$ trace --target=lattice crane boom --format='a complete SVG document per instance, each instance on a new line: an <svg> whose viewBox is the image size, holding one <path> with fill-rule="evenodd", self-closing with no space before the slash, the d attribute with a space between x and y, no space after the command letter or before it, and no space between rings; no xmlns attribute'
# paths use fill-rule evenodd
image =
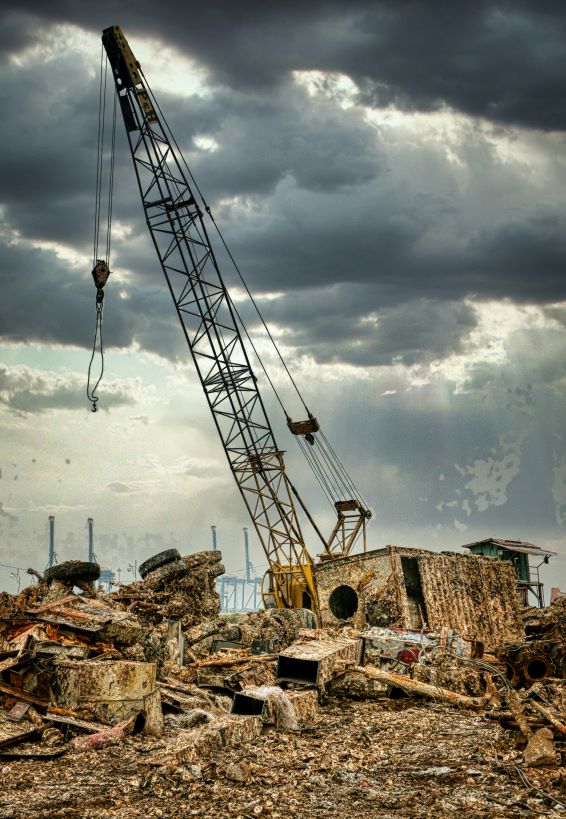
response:
<svg viewBox="0 0 566 819"><path fill-rule="evenodd" d="M119 26L104 29L102 40L113 75L147 223L179 320L232 472L267 558L269 586L264 591L264 601L282 607L308 607L319 611L312 559L307 549L294 500L298 502L321 541L326 559L348 555L361 533L365 547L365 525L371 515L311 413L306 421L286 421L339 518L329 539L324 538L286 473L283 452L278 446L257 385L235 311L210 242L203 213L195 192L200 195L136 60ZM103 283L97 292L101 302ZM201 196L203 208L211 213ZM96 398L90 396L96 410Z"/></svg>
<svg viewBox="0 0 566 819"><path fill-rule="evenodd" d="M148 227L204 392L233 474L266 555L273 581L272 593L278 606L304 606L318 608L311 556L306 548L290 485L285 470L283 454L276 442L243 341L232 304L209 239L203 216L174 145L168 135L144 82L140 68L119 26L104 30L102 39L113 74Z"/></svg>

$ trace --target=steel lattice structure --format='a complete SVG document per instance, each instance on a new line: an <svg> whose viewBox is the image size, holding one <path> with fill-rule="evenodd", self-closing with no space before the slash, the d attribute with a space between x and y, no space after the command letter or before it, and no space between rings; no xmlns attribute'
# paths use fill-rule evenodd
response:
<svg viewBox="0 0 566 819"><path fill-rule="evenodd" d="M297 605L318 608L311 558L306 548L281 450L277 445L242 338L233 306L210 243L202 211L186 176L177 147L169 137L145 83L139 67L119 26L103 31L103 42L113 74L148 227L188 345L233 474L267 557L273 582L272 592L279 607Z"/></svg>

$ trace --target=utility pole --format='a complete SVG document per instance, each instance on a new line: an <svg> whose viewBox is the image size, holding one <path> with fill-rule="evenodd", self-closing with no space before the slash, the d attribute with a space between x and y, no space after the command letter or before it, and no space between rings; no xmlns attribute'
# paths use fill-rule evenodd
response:
<svg viewBox="0 0 566 819"><path fill-rule="evenodd" d="M251 579L251 570L252 568L249 557L249 552L248 531L247 527L243 527L244 539L245 565L245 580L248 581Z"/></svg>

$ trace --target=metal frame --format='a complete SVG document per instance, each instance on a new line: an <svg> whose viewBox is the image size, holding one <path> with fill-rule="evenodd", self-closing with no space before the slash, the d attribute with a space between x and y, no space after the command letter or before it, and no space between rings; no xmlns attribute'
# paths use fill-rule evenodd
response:
<svg viewBox="0 0 566 819"><path fill-rule="evenodd" d="M112 69L148 227L203 389L232 471L269 563L271 584L268 590L280 608L309 604L316 611L318 606L311 559L306 547L286 474L283 453L278 447L259 392L230 299L209 240L203 216L176 152L157 114L155 104L143 83L141 71L119 27L104 30L102 39ZM307 591L308 598L304 601L302 591Z"/></svg>

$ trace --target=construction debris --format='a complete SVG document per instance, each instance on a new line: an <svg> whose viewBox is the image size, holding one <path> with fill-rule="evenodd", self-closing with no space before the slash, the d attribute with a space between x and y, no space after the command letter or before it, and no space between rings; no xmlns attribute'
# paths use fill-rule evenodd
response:
<svg viewBox="0 0 566 819"><path fill-rule="evenodd" d="M553 736L552 731L548 728L544 727L537 730L530 738L523 754L524 762L527 767L552 766L556 765L557 757L553 744Z"/></svg>
<svg viewBox="0 0 566 819"><path fill-rule="evenodd" d="M323 687L328 681L361 662L363 651L363 643L361 639L335 638L323 640L298 641L279 654L277 665L277 678L279 682L289 682Z"/></svg>
<svg viewBox="0 0 566 819"><path fill-rule="evenodd" d="M443 688L414 680L406 676L367 666L364 671L365 675L370 679L385 683L393 687L399 688L407 693L420 695L431 698L437 701L442 701L467 708L481 708L486 706L490 697L471 697Z"/></svg>
<svg viewBox="0 0 566 819"><path fill-rule="evenodd" d="M538 681L551 677L563 679L566 672L566 597L558 597L550 606L541 609L529 607L523 610L526 640L497 646L494 651L498 659L505 664L507 675L514 686L530 686Z"/></svg>
<svg viewBox="0 0 566 819"><path fill-rule="evenodd" d="M155 626L166 620L179 620L185 629L218 616L220 609L220 600L215 584L215 578L223 573L222 556L219 551L205 551L160 563L152 569L145 565L145 580L120 587L119 591L107 595L110 603L118 604L126 610L136 615L142 622Z"/></svg>
<svg viewBox="0 0 566 819"><path fill-rule="evenodd" d="M476 604L489 608L491 655L482 654L483 641L454 631L452 617L418 629L385 624L356 627L351 621L317 629L311 612L271 610L227 618L221 617L213 580L223 566L217 551L181 557L173 549L145 562L144 579L107 594L95 587L80 564L65 567L15 596L0 594L0 772L5 790L0 795L0 816L171 816L171 804L159 805L160 793L188 798L194 816L331 816L346 810L351 816L506 815L566 810L560 792L565 776L560 766L566 734L564 698L564 598L544 610L524 610L525 631L503 621L498 642L493 612L502 609L501 602L478 598ZM84 785L84 754L96 754L96 774L91 773L92 791L76 788L65 772ZM114 782L120 782L125 800L100 808ZM19 783L31 779L36 783L30 804L19 799ZM67 801L52 803L50 782L63 780ZM432 780L442 785L423 791L420 784ZM506 643L509 633L522 639Z"/></svg>
<svg viewBox="0 0 566 819"><path fill-rule="evenodd" d="M347 622L357 627L372 626L418 630L425 627L433 631L449 628L471 643L482 643L486 648L502 643L521 642L525 636L516 589L516 576L511 563L472 555L461 555L390 546L318 564L315 570L323 626L333 627Z"/></svg>

